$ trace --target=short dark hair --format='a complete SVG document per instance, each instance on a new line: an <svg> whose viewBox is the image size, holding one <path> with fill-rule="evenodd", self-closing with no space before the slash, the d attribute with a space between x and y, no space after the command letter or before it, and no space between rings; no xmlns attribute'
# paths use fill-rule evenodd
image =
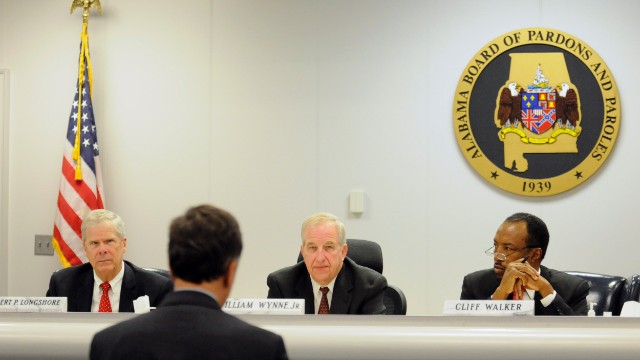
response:
<svg viewBox="0 0 640 360"><path fill-rule="evenodd" d="M226 211L210 205L200 205L191 208L183 215L174 219L170 225L169 238L169 264L174 276L183 280L198 284L216 279L225 274L231 261L240 257L242 249L242 241L239 226L235 218Z"/></svg>
<svg viewBox="0 0 640 360"><path fill-rule="evenodd" d="M524 221L527 229L527 236L525 240L527 247L540 247L542 251L541 260L544 259L547 249L549 241L549 233L546 224L541 219L534 215L527 213L516 213L506 218L505 222L517 222Z"/></svg>

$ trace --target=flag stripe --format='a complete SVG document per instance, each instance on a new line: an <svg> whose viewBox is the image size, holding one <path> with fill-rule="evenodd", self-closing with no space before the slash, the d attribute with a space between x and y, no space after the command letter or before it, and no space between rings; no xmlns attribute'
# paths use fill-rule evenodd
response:
<svg viewBox="0 0 640 360"><path fill-rule="evenodd" d="M80 196L84 202L88 207L94 209L98 202L96 196L96 195L92 189L83 181L78 181L74 179L75 175L75 170L73 166L69 163L65 157L63 161L62 169L62 173L68 185L72 188L74 192ZM84 175L87 177L88 173Z"/></svg>
<svg viewBox="0 0 640 360"><path fill-rule="evenodd" d="M53 239L57 242L63 257L71 265L75 265L82 264L82 261L76 256L74 251L69 248L66 242L62 240L62 237L59 232L58 228L54 224L54 232Z"/></svg>
<svg viewBox="0 0 640 360"><path fill-rule="evenodd" d="M86 258L82 244L82 238L77 234L81 231L73 228L68 224L64 218L58 217L54 224L58 231L60 235L61 240L65 242L66 246L74 253L74 256L81 260L78 263L86 262Z"/></svg>
<svg viewBox="0 0 640 360"><path fill-rule="evenodd" d="M70 227L75 232L77 236L81 238L81 233L80 229L81 229L82 220L66 200L62 192L60 192L58 199L58 207L59 211L63 218Z"/></svg>

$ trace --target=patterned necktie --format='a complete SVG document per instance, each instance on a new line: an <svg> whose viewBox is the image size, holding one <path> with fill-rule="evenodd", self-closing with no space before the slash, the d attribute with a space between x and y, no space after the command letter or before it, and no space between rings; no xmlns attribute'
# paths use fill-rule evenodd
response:
<svg viewBox="0 0 640 360"><path fill-rule="evenodd" d="M100 301L99 308L99 312L112 312L111 304L108 296L108 292L111 287L109 283L110 282L105 282L100 285L100 287L102 290L102 295Z"/></svg>
<svg viewBox="0 0 640 360"><path fill-rule="evenodd" d="M321 287L320 290L322 292L322 296L318 312L318 314L330 314L330 310L327 297L327 293L330 289L327 287Z"/></svg>

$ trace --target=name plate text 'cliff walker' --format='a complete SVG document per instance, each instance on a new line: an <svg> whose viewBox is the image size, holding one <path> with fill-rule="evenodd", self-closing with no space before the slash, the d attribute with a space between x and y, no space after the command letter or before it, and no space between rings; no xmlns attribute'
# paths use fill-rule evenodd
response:
<svg viewBox="0 0 640 360"><path fill-rule="evenodd" d="M470 316L535 316L535 302L531 300L450 300L445 302L444 306L443 315Z"/></svg>

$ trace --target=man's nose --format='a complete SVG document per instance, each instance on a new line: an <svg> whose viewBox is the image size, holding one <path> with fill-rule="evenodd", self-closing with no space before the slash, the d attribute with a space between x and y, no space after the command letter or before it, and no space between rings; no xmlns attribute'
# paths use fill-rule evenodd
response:
<svg viewBox="0 0 640 360"><path fill-rule="evenodd" d="M323 249L319 249L316 254L316 261L323 262L325 259L326 261L326 254L324 250Z"/></svg>

